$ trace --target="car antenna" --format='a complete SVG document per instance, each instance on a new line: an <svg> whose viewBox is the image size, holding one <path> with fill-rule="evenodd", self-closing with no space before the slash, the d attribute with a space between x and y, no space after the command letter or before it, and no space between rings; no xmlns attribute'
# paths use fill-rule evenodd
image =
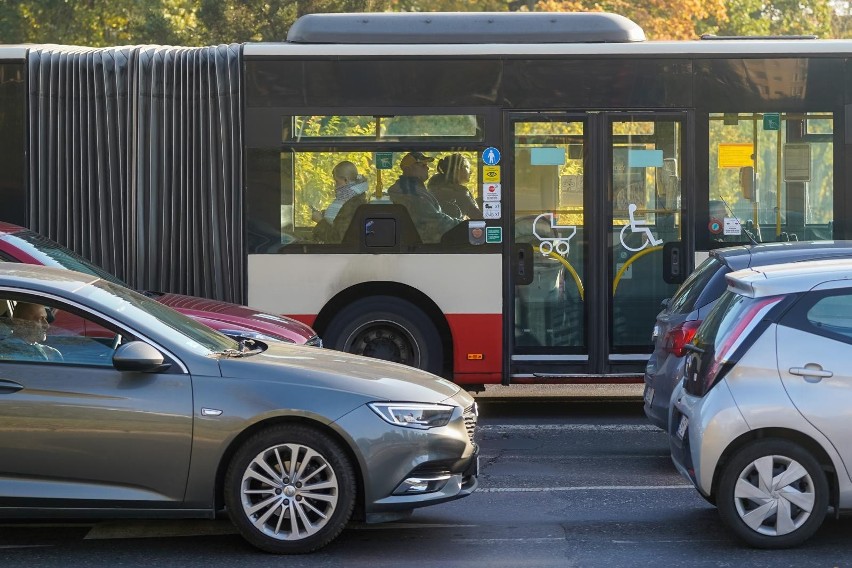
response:
<svg viewBox="0 0 852 568"><path fill-rule="evenodd" d="M720 195L719 198L722 202L729 213L730 213L731 217L735 218L748 238L752 245L757 245L759 244L750 231L744 227L739 218L735 215L730 207L724 199Z"/></svg>

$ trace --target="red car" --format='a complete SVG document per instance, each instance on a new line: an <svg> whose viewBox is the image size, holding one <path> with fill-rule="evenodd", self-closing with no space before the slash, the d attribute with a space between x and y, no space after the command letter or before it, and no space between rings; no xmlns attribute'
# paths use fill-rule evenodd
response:
<svg viewBox="0 0 852 568"><path fill-rule="evenodd" d="M228 335L261 340L275 340L322 347L322 342L311 327L292 319L257 311L247 307L225 302L177 294L144 291L144 294L208 326ZM16 225L0 222L0 261L7 261L64 268L95 275L111 282L126 286L124 282L65 247L30 230Z"/></svg>

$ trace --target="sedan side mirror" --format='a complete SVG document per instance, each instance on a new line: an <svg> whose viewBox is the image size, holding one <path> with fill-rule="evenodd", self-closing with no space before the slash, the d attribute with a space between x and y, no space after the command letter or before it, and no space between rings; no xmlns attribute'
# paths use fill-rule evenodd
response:
<svg viewBox="0 0 852 568"><path fill-rule="evenodd" d="M141 341L132 341L118 347L113 356L113 366L119 371L142 372L152 373L155 372L161 372L169 368L170 364L164 364L164 357L157 349L146 343Z"/></svg>

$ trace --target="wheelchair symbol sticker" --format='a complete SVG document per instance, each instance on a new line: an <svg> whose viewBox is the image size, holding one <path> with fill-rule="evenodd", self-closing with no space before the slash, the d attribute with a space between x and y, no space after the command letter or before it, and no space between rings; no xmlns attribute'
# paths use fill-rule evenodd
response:
<svg viewBox="0 0 852 568"><path fill-rule="evenodd" d="M648 246L659 246L664 240L655 238L650 228L646 226L646 221L642 220L636 220L634 217L637 207L634 203L630 203L628 207L629 223L624 225L620 233L620 241L622 246L626 249L633 252L638 252L644 249ZM633 246L627 244L625 240L626 236L626 232L629 227L630 235L638 233L642 235L642 242L641 246L635 246L637 243L632 241Z"/></svg>
<svg viewBox="0 0 852 568"><path fill-rule="evenodd" d="M553 212L546 212L537 216L533 222L533 235L540 240L539 250L543 256L547 256L556 249L556 253L564 257L568 255L570 248L570 241L576 234L577 230L577 226L565 226L556 224ZM568 231L567 236L551 237L544 237L538 233L538 221L548 217L550 229Z"/></svg>

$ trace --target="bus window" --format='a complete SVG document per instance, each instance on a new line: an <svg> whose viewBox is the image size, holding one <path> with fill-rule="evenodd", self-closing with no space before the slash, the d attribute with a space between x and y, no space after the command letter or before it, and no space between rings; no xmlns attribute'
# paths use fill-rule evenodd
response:
<svg viewBox="0 0 852 568"><path fill-rule="evenodd" d="M357 233L349 230L360 205L400 204L406 209L418 233L420 244L440 244L448 232L467 219L481 219L481 205L477 180L479 176L475 150L427 150L411 152L322 151L286 152L281 154L282 189L281 216L282 244L300 245L304 244L357 245ZM462 241L467 241L467 232L463 230Z"/></svg>
<svg viewBox="0 0 852 568"><path fill-rule="evenodd" d="M833 239L834 185L833 114L826 113L711 113L709 126L710 142L708 219L706 232L709 248L722 243L737 243Z"/></svg>

